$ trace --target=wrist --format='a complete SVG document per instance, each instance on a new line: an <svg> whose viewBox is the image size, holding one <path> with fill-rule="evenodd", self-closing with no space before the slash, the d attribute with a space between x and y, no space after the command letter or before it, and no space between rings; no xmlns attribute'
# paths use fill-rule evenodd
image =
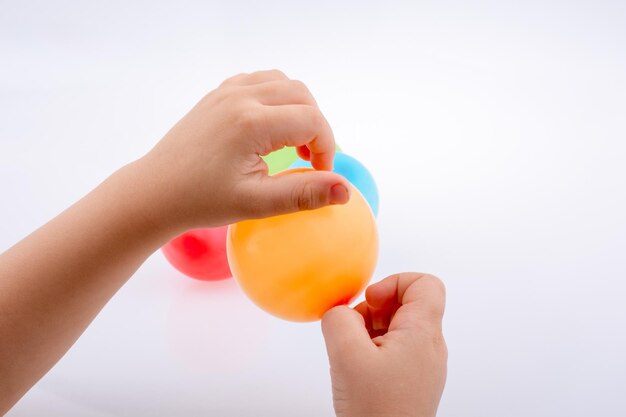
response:
<svg viewBox="0 0 626 417"><path fill-rule="evenodd" d="M427 403L415 403L415 397L396 397L392 394L383 396L371 395L367 400L361 395L355 398L361 398L361 399L342 409L336 409L337 417L436 417L436 408L429 407Z"/></svg>
<svg viewBox="0 0 626 417"><path fill-rule="evenodd" d="M173 214L174 209L167 202L168 191L155 173L155 169L145 159L140 159L123 167L110 176L102 185L102 191L106 198L117 200L115 204L124 215L129 233L151 242L155 249L161 246L174 237L186 230L182 222L172 221L178 217Z"/></svg>
<svg viewBox="0 0 626 417"><path fill-rule="evenodd" d="M381 412L364 412L356 411L358 412L337 413L337 417L435 417L435 415L427 414L422 414L418 411L410 412L387 412L389 411ZM391 409L394 407L387 407Z"/></svg>
<svg viewBox="0 0 626 417"><path fill-rule="evenodd" d="M363 413L359 412L349 413L338 413L336 417L436 417L436 414L425 414L418 411L412 412L379 412Z"/></svg>

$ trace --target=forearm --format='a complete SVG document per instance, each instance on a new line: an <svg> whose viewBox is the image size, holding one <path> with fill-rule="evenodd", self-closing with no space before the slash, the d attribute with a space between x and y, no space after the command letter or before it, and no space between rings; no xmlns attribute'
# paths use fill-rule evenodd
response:
<svg viewBox="0 0 626 417"><path fill-rule="evenodd" d="M0 415L5 412L62 357L107 302L145 260L152 253L162 245L175 231L160 229L150 215L156 202L151 195L148 173L141 173L134 164L117 172L84 198L0 256Z"/></svg>

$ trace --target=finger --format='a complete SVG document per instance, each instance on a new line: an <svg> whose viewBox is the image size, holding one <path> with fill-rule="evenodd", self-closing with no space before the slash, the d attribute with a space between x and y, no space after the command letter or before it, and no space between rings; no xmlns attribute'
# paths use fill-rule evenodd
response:
<svg viewBox="0 0 626 417"><path fill-rule="evenodd" d="M440 329L445 307L445 287L439 279L429 274L413 273L402 273L387 278L380 282L369 287L365 294L374 321L375 311L382 311L386 313L390 310L397 308L391 319L389 326L389 331L403 329L418 331L425 328L434 329Z"/></svg>
<svg viewBox="0 0 626 417"><path fill-rule="evenodd" d="M390 325L393 317L396 312L400 306L398 305L394 305L387 308L375 308L371 306L368 307L370 314L371 321L372 325L372 330L384 332L388 331Z"/></svg>
<svg viewBox="0 0 626 417"><path fill-rule="evenodd" d="M256 184L248 192L255 204L252 208L252 212L247 214L253 217L265 217L305 210L316 209L331 204L344 204L349 200L350 192L350 185L344 177L331 172L308 170L304 172L291 173L287 175L277 175L263 178L261 184Z"/></svg>
<svg viewBox="0 0 626 417"><path fill-rule="evenodd" d="M309 90L303 82L297 80L281 79L282 80L270 81L244 87L264 105L306 104L317 107L317 103Z"/></svg>
<svg viewBox="0 0 626 417"><path fill-rule="evenodd" d="M221 85L224 86L232 86L236 85L241 86L247 86L262 83L281 80L288 80L288 77L280 70L273 69L271 70L258 71L250 74L246 73L242 73L234 76L224 81Z"/></svg>
<svg viewBox="0 0 626 417"><path fill-rule="evenodd" d="M393 313L398 309L400 302L397 296L397 280L392 276L370 286L366 290L366 300L370 311L370 315L372 322L372 328L376 330L387 330L390 324Z"/></svg>
<svg viewBox="0 0 626 417"><path fill-rule="evenodd" d="M365 300L354 307L354 310L358 312L363 316L366 328L371 338L376 345L378 345L375 339L380 336L384 335L387 331L387 327L376 329L373 325L371 308Z"/></svg>
<svg viewBox="0 0 626 417"><path fill-rule="evenodd" d="M306 161L310 161L311 157L311 155L309 149L305 146L300 146L296 148L297 155L302 159Z"/></svg>
<svg viewBox="0 0 626 417"><path fill-rule="evenodd" d="M332 170L335 150L335 144L333 132L328 123L318 108L310 105L285 105L283 106L267 106L263 108L261 116L269 138L271 149L263 149L267 153L286 146L305 146L309 149L311 163L314 168L320 170Z"/></svg>
<svg viewBox="0 0 626 417"><path fill-rule="evenodd" d="M331 364L334 360L349 356L361 354L363 352L375 348L365 327L363 317L356 311L346 306L337 306L326 312L322 319L322 330Z"/></svg>
<svg viewBox="0 0 626 417"><path fill-rule="evenodd" d="M372 330L371 319L370 311L368 305L366 301L363 301L354 307L354 310L358 312L363 317L366 328L369 332Z"/></svg>
<svg viewBox="0 0 626 417"><path fill-rule="evenodd" d="M378 309L389 308L396 303L400 303L401 299L399 299L397 295L398 289L398 279L401 274L397 274L388 277L368 287L365 294L367 302L369 306Z"/></svg>

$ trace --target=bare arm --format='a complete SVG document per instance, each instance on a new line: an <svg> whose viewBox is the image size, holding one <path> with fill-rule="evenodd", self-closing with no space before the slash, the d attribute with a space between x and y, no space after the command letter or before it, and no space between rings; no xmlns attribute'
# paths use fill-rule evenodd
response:
<svg viewBox="0 0 626 417"><path fill-rule="evenodd" d="M107 302L145 260L153 252L175 235L189 228L217 226L247 218L268 216L335 203L344 203L348 199L346 179L329 172L335 147L331 130L305 85L290 80L277 70L234 76L204 98L143 158L121 169L76 204L0 256L0 414L4 413L62 357ZM311 158L313 165L322 171L275 178L267 177L267 168L259 156L286 145L297 146L300 154Z"/></svg>
<svg viewBox="0 0 626 417"><path fill-rule="evenodd" d="M96 189L63 213L4 253L0 257L0 414L2 414L62 357L106 303L152 252L165 241L173 230L157 229L145 216L143 207L154 199L141 186L139 171L136 166L128 166L117 172Z"/></svg>

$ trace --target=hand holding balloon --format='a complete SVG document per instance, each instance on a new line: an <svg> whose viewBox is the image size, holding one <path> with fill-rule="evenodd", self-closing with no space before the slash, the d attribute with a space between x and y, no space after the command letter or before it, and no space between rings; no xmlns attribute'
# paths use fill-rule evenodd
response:
<svg viewBox="0 0 626 417"><path fill-rule="evenodd" d="M166 258L180 271L195 278L207 280L222 279L229 276L225 255L225 234L205 227L221 226L242 219L263 217L347 202L348 196L348 182L342 177L330 172L335 148L334 137L329 126L308 89L301 82L290 80L280 71L263 71L258 73L238 75L227 80L197 104L138 165L146 172L146 188L154 191L159 198L144 213L154 224L179 234L190 229L204 228L205 232L194 231L179 237L162 248ZM286 168L297 159L297 153L306 154L317 170L295 177L267 176L272 173Z"/></svg>
<svg viewBox="0 0 626 417"><path fill-rule="evenodd" d="M158 198L144 214L156 225L170 228L178 234L194 228L221 226L245 219L262 217L321 207L328 204L345 203L348 198L348 181L331 171L335 148L333 133L311 94L303 83L289 79L280 71L263 71L256 73L239 75L226 80L221 86L204 97L139 163L146 176L146 185ZM316 170L297 177L269 177L267 165L261 157L286 146L296 147L310 155L311 161Z"/></svg>
<svg viewBox="0 0 626 417"><path fill-rule="evenodd" d="M320 319L327 310L337 305L349 303L364 289L375 268L378 251L376 223L371 211L362 195L352 187L350 200L346 205L329 206L315 210L298 212L264 219L244 221L230 226L227 238L228 259L234 276L246 294L258 305L271 314L291 321L311 321ZM308 174L308 170L300 169L280 173L286 177L296 177Z"/></svg>
<svg viewBox="0 0 626 417"><path fill-rule="evenodd" d="M10 381L9 385L0 383L0 415L4 413L63 356L108 301L151 254L170 240L190 229L223 226L233 222L279 215L264 222L242 222L231 229L235 258L240 260L232 265L245 288L258 302L276 314L296 320L312 320L320 317L326 309L351 300L365 285L374 267L376 255L376 234L372 213L357 190L351 190L353 197L348 204L350 183L344 178L331 172L335 146L332 132L307 88L300 82L290 80L278 70L234 76L205 97L144 157L120 169L76 204L0 256L0 275L2 279L0 326L0 381ZM316 171L269 177L267 165L261 157L286 146L296 147L299 156L309 156ZM256 291L249 266L258 262L267 273L279 262L289 263L289 268L278 268L280 279L262 280L269 292L278 295L287 290L284 300L268 300ZM273 243L282 231L289 238L277 243L277 252L289 255L304 253L303 263L258 255L254 239ZM295 221L288 213L321 208L296 214L311 214L311 220Z"/></svg>
<svg viewBox="0 0 626 417"><path fill-rule="evenodd" d="M445 303L445 288L441 281L432 275L416 273L402 273L393 275L369 287L366 292L365 300L353 309L343 306L334 307L323 316L322 328L329 356L335 410L338 417L367 416L424 416L435 417L446 379L447 357L447 348L442 332L442 320Z"/></svg>

